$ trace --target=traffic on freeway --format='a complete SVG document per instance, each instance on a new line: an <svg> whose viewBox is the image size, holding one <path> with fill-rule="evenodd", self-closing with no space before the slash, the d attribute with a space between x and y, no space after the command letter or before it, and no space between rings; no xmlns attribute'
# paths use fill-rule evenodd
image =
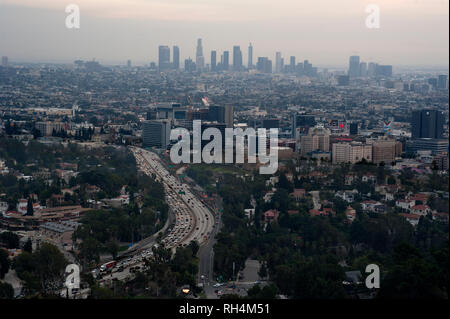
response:
<svg viewBox="0 0 450 319"><path fill-rule="evenodd" d="M157 154L147 150L131 147L131 150L136 159L139 169L149 176L155 176L155 179L162 182L165 190L166 201L170 207L170 211L174 216L174 220L173 227L169 227L165 234L160 240L160 244L167 248L170 248L174 254L177 247L189 245L190 241L197 241L201 247L205 246L213 235L213 231L216 226L214 216L206 205L193 194L188 185L181 183L165 169ZM152 240L132 252L126 257L119 261L111 261L92 271L93 276L101 279L100 282L103 283L107 280L124 280L131 277L137 271L144 270L145 258L152 256L152 248L159 246Z"/></svg>
<svg viewBox="0 0 450 319"><path fill-rule="evenodd" d="M175 214L175 224L166 237L160 241L166 248L174 248L187 245L192 241L196 241L201 245L207 241L210 236L212 231L215 226L214 221L214 216L211 212L201 200L194 196L187 185L179 182L176 178L167 171L160 161L158 155L150 151L136 148L131 148L134 154L140 169L149 175L153 174L163 183L165 190L167 203Z"/></svg>

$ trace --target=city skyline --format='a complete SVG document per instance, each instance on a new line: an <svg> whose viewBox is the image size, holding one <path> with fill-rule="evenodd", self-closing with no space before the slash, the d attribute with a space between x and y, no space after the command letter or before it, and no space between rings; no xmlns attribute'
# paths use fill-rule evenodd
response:
<svg viewBox="0 0 450 319"><path fill-rule="evenodd" d="M64 4L59 4L54 1L44 0L30 2L19 0L0 0L0 32L2 39L0 54L9 57L10 62L45 62L68 63L77 59L90 60L95 59L106 64L124 64L130 59L134 65L143 65L157 60L157 49L159 45L180 46L180 61L189 57L195 58L195 40L202 37L204 55L208 61L211 50L219 52L230 51L236 44L242 48L243 64L247 64L247 47L250 41L253 46L253 57L268 57L275 61L275 52L282 52L285 57L296 56L297 60L309 60L320 66L346 66L348 57L352 55L365 56L367 60L396 65L423 66L448 66L448 3L439 0L423 2L407 0L392 4L387 1L379 1L381 29L369 29L364 25L367 14L365 1L348 0L338 5L328 1L299 4L292 1L282 1L275 6L267 1L256 2L248 1L232 14L230 10L236 3L193 1L184 2L174 1L164 5L153 1L135 1L133 5L126 0L119 0L107 7L105 1L78 1L81 17L80 29L68 29L63 25L66 16ZM254 13L245 18L247 12ZM150 8L154 9L150 18Z"/></svg>

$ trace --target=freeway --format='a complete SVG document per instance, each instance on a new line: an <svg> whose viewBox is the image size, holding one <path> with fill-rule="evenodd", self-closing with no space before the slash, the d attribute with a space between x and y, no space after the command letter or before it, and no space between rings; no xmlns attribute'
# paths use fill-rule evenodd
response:
<svg viewBox="0 0 450 319"><path fill-rule="evenodd" d="M181 182L167 171L157 154L140 148L130 147L140 170L150 176L154 176L156 180L162 182L165 191L166 201L169 206L169 217L165 225L158 233L144 239L134 245L128 251L121 255L121 260L106 274L96 270L92 272L95 277L99 277L102 284L110 281L130 279L134 276L134 270L144 269L144 259L152 254L152 247L156 245L157 237L161 237L159 243L170 249L175 253L177 247L184 247L194 240L200 244L199 254L199 274L206 274L199 277L199 282L203 283L208 297L215 297L212 287L213 277L213 246L215 242L214 238L220 226L220 219L216 208L209 209L204 202L196 196L188 185ZM174 221L169 223L169 218ZM216 212L214 216L212 210Z"/></svg>
<svg viewBox="0 0 450 319"><path fill-rule="evenodd" d="M171 208L175 213L175 224L166 237L160 241L164 246L175 250L176 247L188 245L192 241L196 241L201 245L207 243L214 227L214 216L202 201L193 195L188 185L181 183L165 169L157 154L150 151L136 148L131 148L137 160L139 167L147 174L156 176L163 184L165 189L167 202Z"/></svg>

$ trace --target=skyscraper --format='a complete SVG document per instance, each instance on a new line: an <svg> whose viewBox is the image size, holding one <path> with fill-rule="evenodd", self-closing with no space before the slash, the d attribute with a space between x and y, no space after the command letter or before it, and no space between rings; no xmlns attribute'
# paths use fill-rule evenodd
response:
<svg viewBox="0 0 450 319"><path fill-rule="evenodd" d="M196 57L196 62L197 70L199 71L203 70L204 66L204 60L202 43L202 39L200 37L197 42Z"/></svg>
<svg viewBox="0 0 450 319"><path fill-rule="evenodd" d="M276 52L275 69L275 73L280 73L281 71L282 65L282 61L281 52Z"/></svg>
<svg viewBox="0 0 450 319"><path fill-rule="evenodd" d="M354 78L359 76L360 61L360 57L358 56L350 56L349 62L349 66L348 75L351 77L349 78Z"/></svg>
<svg viewBox="0 0 450 319"><path fill-rule="evenodd" d="M289 72L293 73L295 72L296 60L295 56L291 56L290 59L290 61Z"/></svg>
<svg viewBox="0 0 450 319"><path fill-rule="evenodd" d="M177 46L173 46L173 69L178 70L180 67L180 54L179 47Z"/></svg>
<svg viewBox="0 0 450 319"><path fill-rule="evenodd" d="M160 45L159 48L158 64L160 72L161 71L165 71L169 69L170 69L170 49L168 46L164 45Z"/></svg>
<svg viewBox="0 0 450 319"><path fill-rule="evenodd" d="M292 134L292 138L296 138L299 134L300 135L308 134L309 128L310 128L316 125L315 117L313 115L295 114L294 114L292 118L292 129L291 127Z"/></svg>
<svg viewBox="0 0 450 319"><path fill-rule="evenodd" d="M349 130L349 134L352 135L357 135L358 133L358 123L350 123Z"/></svg>
<svg viewBox="0 0 450 319"><path fill-rule="evenodd" d="M304 60L303 65L303 74L307 76L313 76L314 74L314 70L312 65L308 60Z"/></svg>
<svg viewBox="0 0 450 319"><path fill-rule="evenodd" d="M262 73L272 73L272 61L270 60L266 57L258 57L257 66L257 70Z"/></svg>
<svg viewBox="0 0 450 319"><path fill-rule="evenodd" d="M217 61L216 62L217 57L217 53L214 49L212 52L211 50L211 71L216 71L216 67Z"/></svg>
<svg viewBox="0 0 450 319"><path fill-rule="evenodd" d="M224 51L223 56L222 67L223 65L223 70L228 71L229 69L229 51Z"/></svg>
<svg viewBox="0 0 450 319"><path fill-rule="evenodd" d="M241 71L242 69L242 53L240 49L240 46L234 46L233 49L233 70L236 71Z"/></svg>
<svg viewBox="0 0 450 319"><path fill-rule="evenodd" d="M447 75L439 75L438 77L437 84L437 88L440 89L446 89L447 87Z"/></svg>
<svg viewBox="0 0 450 319"><path fill-rule="evenodd" d="M170 141L170 132L171 130L170 121L162 120L150 120L143 122L143 127L142 138L144 147L154 147L166 149Z"/></svg>
<svg viewBox="0 0 450 319"><path fill-rule="evenodd" d="M301 155L306 156L310 153L316 150L324 151L325 152L329 152L330 131L322 126L318 126L313 128L309 131L308 135L301 136Z"/></svg>
<svg viewBox="0 0 450 319"><path fill-rule="evenodd" d="M7 67L8 65L8 57L6 56L2 56L2 65L3 67Z"/></svg>
<svg viewBox="0 0 450 319"><path fill-rule="evenodd" d="M127 60L127 67L130 68L131 68L131 60Z"/></svg>
<svg viewBox="0 0 450 319"><path fill-rule="evenodd" d="M253 47L251 43L250 42L248 49L248 69L252 69L253 67Z"/></svg>
<svg viewBox="0 0 450 319"><path fill-rule="evenodd" d="M390 164L390 163L394 162L396 154L396 141L394 140L378 140L372 144L372 158L374 163L378 164L382 162L386 164Z"/></svg>
<svg viewBox="0 0 450 319"><path fill-rule="evenodd" d="M368 76L367 75L367 63L365 62L361 62L359 66L359 76L364 77Z"/></svg>
<svg viewBox="0 0 450 319"><path fill-rule="evenodd" d="M368 65L368 71L367 73L369 77L372 77L376 75L376 64L372 62L371 61Z"/></svg>
<svg viewBox="0 0 450 319"><path fill-rule="evenodd" d="M421 110L419 111L414 111L412 114L411 128L412 138L421 138L442 139L443 137L444 114L442 111L434 110Z"/></svg>
<svg viewBox="0 0 450 319"><path fill-rule="evenodd" d="M190 58L186 59L185 58L184 66L184 70L187 72L194 72L196 68L195 62Z"/></svg>
<svg viewBox="0 0 450 319"><path fill-rule="evenodd" d="M234 107L231 105L226 105L225 108L224 121L226 125L227 128L233 128L234 120Z"/></svg>

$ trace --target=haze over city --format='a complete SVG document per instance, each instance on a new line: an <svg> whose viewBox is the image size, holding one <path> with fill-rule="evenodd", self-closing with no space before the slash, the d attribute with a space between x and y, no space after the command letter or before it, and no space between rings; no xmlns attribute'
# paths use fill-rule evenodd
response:
<svg viewBox="0 0 450 319"><path fill-rule="evenodd" d="M0 53L9 57L11 62L48 62L69 63L76 59L90 60L94 58L102 63L123 64L130 58L135 66L157 61L158 45L179 45L181 60L195 56L196 38L203 38L204 52L209 64L209 51L214 50L221 52L232 49L233 45L240 45L246 61L249 41L253 44L255 56L267 56L273 59L277 50L288 56L292 55L301 60L307 59L320 66L347 66L349 55L359 55L368 60L396 65L448 67L448 1L437 0L360 1L356 0L332 1L259 0L239 1L206 0L170 1L136 0L93 1L89 0L67 1L45 0L0 0ZM65 6L73 2L80 7L81 29L66 29L65 24ZM366 6L373 3L380 7L380 29L370 29L365 26Z"/></svg>
<svg viewBox="0 0 450 319"><path fill-rule="evenodd" d="M383 300L405 300L398 304L404 317L419 310L438 312L439 300L449 300L449 257L449 2L443 0L0 0L0 309L36 311L41 299L52 300L51 312L63 317L68 309L84 310L78 304L71 308L68 299L111 300L111 306L99 303L100 318L116 318L118 309L140 313L137 307L172 318L249 318L289 318L308 307L315 314L328 310L335 317L341 306L346 318L380 310L380 319L398 303L388 302L389 309L382 309ZM19 300L33 301L33 307L18 307ZM371 307L357 300L377 300L376 307ZM46 302L42 313L50 313ZM64 311L53 308L59 302Z"/></svg>

